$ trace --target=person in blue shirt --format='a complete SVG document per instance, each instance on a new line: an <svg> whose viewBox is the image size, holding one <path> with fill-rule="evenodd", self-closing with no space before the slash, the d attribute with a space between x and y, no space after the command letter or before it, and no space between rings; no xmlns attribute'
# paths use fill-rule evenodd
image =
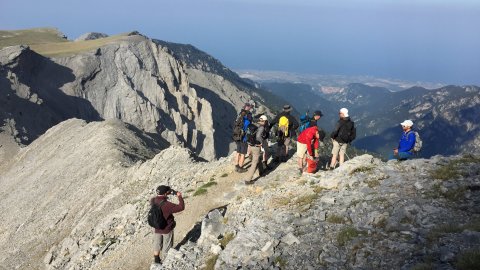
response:
<svg viewBox="0 0 480 270"><path fill-rule="evenodd" d="M415 144L416 139L415 136L416 136L414 132L409 132L412 130L413 122L410 120L406 120L401 123L401 124L403 131L403 133L398 146L397 148L393 149L393 155L391 155L389 159L405 160L413 157L413 151Z"/></svg>

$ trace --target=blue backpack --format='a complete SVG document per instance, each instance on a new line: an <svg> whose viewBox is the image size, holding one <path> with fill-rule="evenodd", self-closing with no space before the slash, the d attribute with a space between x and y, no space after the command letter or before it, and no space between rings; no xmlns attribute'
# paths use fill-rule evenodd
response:
<svg viewBox="0 0 480 270"><path fill-rule="evenodd" d="M307 115L304 115L300 116L300 124L299 131L300 133L304 131L306 128L310 127L310 120L311 120L309 116Z"/></svg>

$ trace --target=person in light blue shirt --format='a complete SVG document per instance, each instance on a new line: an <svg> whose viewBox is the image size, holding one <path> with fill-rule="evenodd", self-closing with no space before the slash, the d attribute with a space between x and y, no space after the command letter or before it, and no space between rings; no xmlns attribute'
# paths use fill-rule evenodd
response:
<svg viewBox="0 0 480 270"><path fill-rule="evenodd" d="M401 123L401 124L403 131L402 136L399 142L398 147L393 149L393 153L390 157L389 159L405 160L413 157L413 150L415 145L416 137L415 133L411 132L413 124L414 123L410 120L406 120Z"/></svg>

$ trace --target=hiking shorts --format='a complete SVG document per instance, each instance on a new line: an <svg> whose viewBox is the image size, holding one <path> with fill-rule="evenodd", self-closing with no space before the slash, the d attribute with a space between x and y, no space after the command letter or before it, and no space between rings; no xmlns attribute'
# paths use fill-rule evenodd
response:
<svg viewBox="0 0 480 270"><path fill-rule="evenodd" d="M241 142L236 142L237 144L237 150L236 148L237 153L246 155L248 148L248 146L247 142L239 141Z"/></svg>
<svg viewBox="0 0 480 270"><path fill-rule="evenodd" d="M297 140L297 157L302 158L304 158L305 157L308 150L307 149L307 145L299 142Z"/></svg>
<svg viewBox="0 0 480 270"><path fill-rule="evenodd" d="M339 153L343 155L346 153L347 145L349 144L345 143L339 143L335 140L333 140L332 156L333 155L338 155Z"/></svg>

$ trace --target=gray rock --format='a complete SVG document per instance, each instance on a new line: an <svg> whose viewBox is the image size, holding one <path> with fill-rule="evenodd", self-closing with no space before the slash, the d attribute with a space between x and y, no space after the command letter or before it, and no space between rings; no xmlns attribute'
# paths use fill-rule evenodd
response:
<svg viewBox="0 0 480 270"><path fill-rule="evenodd" d="M103 33L92 32L88 32L88 33L83 34L76 39L75 40L75 41L79 41L94 40L96 39L108 37L108 35Z"/></svg>
<svg viewBox="0 0 480 270"><path fill-rule="evenodd" d="M292 234L294 233L288 233L288 234L283 237L282 237L281 241L287 244L287 245L300 244L300 240L296 237Z"/></svg>

